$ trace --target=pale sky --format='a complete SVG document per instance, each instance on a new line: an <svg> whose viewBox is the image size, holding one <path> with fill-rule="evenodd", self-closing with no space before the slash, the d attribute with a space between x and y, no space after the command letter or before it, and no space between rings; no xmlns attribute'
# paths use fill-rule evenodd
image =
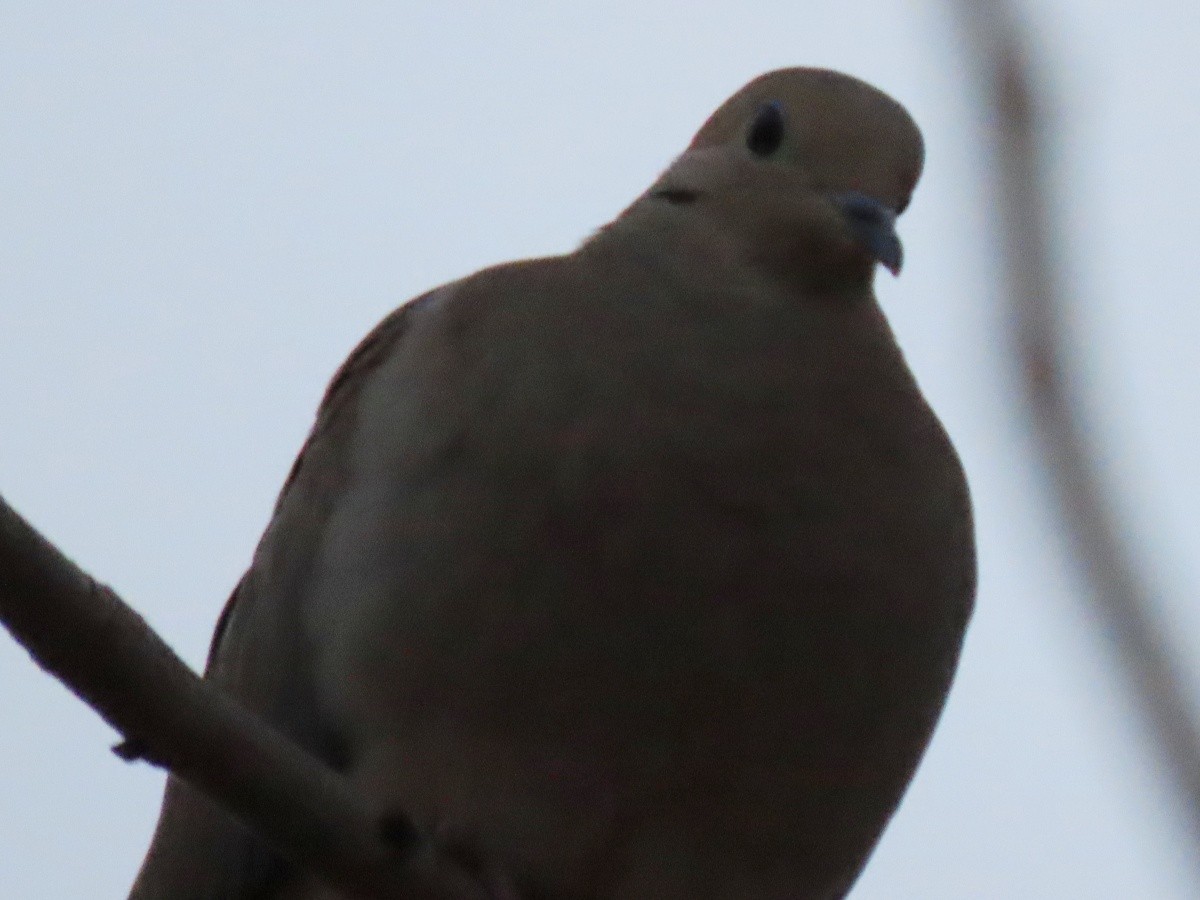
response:
<svg viewBox="0 0 1200 900"><path fill-rule="evenodd" d="M900 225L908 259L901 279L880 278L879 293L915 371L962 453L975 495L981 560L980 603L945 717L916 780L852 900L1191 898L1188 841L1102 644L1092 632L1024 434L997 288L992 209L981 142L991 122L978 108L948 4L928 2L685 2L389 4L277 3L42 3L0 4L0 493L91 573L114 586L192 665L200 666L217 612L248 560L329 376L360 336L392 307L427 288L494 262L567 250L622 209L667 164L716 105L755 74L783 65L826 65L866 78L906 103L927 135L927 173ZM1200 208L1200 16L1190 0L1121 6L1085 0L1044 0L1028 9L1056 96L1059 224L1067 240L1084 395L1140 550L1155 567L1176 640L1190 655L1200 704L1200 549L1197 374L1196 210ZM5 896L35 899L123 897L153 829L163 776L108 753L116 735L0 635L0 885Z"/></svg>

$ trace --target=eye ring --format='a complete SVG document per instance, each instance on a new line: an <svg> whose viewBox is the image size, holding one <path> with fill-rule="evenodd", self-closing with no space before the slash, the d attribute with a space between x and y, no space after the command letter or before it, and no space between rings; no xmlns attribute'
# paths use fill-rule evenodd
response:
<svg viewBox="0 0 1200 900"><path fill-rule="evenodd" d="M770 101L759 108L749 126L746 137L746 146L752 154L760 158L768 158L778 151L784 140L785 126L782 107L779 101Z"/></svg>

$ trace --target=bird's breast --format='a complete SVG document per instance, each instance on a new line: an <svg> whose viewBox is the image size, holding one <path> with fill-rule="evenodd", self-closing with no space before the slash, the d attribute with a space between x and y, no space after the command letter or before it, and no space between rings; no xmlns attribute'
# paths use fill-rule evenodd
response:
<svg viewBox="0 0 1200 900"><path fill-rule="evenodd" d="M651 795L680 816L712 815L704 840L727 841L729 829L756 817L776 831L755 853L779 854L784 843L815 855L836 844L816 827L852 796L866 802L858 828L881 828L933 726L958 649L972 585L963 565L951 559L970 544L956 460L917 391L860 390L841 376L817 380L822 363L800 354L802 334L758 327L731 339L761 342L756 361L710 371L733 357L718 334L688 337L689 328L662 312L633 316L596 312L589 342L521 331L540 320L536 310L504 310L487 321L504 352L473 347L446 327L414 328L412 352L384 363L362 391L344 489L329 520L308 608L327 718L344 732L372 789L425 820L460 819L487 833L495 848L536 847L534 865L566 870L593 864ZM597 811L591 826L565 840L556 833L581 805Z"/></svg>

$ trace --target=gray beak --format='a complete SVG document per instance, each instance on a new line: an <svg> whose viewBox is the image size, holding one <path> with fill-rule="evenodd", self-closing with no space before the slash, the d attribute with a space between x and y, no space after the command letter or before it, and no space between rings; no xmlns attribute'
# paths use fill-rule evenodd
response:
<svg viewBox="0 0 1200 900"><path fill-rule="evenodd" d="M852 232L861 244L874 258L894 275L899 275L903 262L903 249L895 230L896 212L879 201L858 192L848 192L833 197L834 203L841 209Z"/></svg>

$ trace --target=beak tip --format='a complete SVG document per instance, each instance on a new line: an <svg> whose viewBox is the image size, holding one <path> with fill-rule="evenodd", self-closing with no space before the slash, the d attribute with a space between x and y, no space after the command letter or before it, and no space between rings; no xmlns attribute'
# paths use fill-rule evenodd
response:
<svg viewBox="0 0 1200 900"><path fill-rule="evenodd" d="M857 192L851 192L834 197L835 202L841 210L855 238L865 250L894 276L899 275L903 264L903 249L895 230L896 212L885 204L873 198Z"/></svg>

